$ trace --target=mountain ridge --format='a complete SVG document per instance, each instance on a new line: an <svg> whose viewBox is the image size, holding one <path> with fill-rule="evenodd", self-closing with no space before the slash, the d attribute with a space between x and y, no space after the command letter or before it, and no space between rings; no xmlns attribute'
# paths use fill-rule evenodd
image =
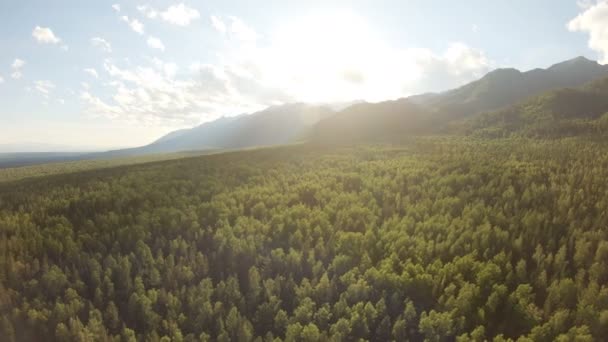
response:
<svg viewBox="0 0 608 342"><path fill-rule="evenodd" d="M538 68L523 72L513 68L502 68L493 70L479 79L457 88L438 93L425 93L389 101L370 103L359 100L337 104L317 104L291 103L269 107L254 113L221 118L190 128L173 131L144 146L87 154L85 158L92 159L201 150L221 150L278 145L307 140L331 142L400 140L404 135L439 134L456 122L484 113L492 112L512 106L551 90L579 87L588 82L608 76L608 67L581 56L555 64L545 69Z"/></svg>
<svg viewBox="0 0 608 342"><path fill-rule="evenodd" d="M435 134L440 133L454 122L488 112L510 107L525 100L552 90L581 86L588 82L608 76L608 67L582 57L579 57L552 65L546 69L536 69L524 72L511 68L496 69L488 73L481 78L458 88L441 93L427 93L397 100L372 104L366 113L358 112L351 107L317 124L311 137L314 142L341 142L339 143L386 140L399 141L406 135ZM394 107L390 110L391 103L399 103L402 107ZM341 133L332 139L332 131ZM353 126L351 120L355 120L359 123ZM386 121L385 125L379 124L378 121Z"/></svg>
<svg viewBox="0 0 608 342"><path fill-rule="evenodd" d="M277 106L272 106L260 111L250 114L244 114L232 117L223 117L189 129L184 129L172 132L145 146L128 149L109 151L105 153L107 156L167 153L197 150L211 150L234 149L285 144L304 136L307 129L323 118L334 112L326 106L317 106L300 103L291 103Z"/></svg>

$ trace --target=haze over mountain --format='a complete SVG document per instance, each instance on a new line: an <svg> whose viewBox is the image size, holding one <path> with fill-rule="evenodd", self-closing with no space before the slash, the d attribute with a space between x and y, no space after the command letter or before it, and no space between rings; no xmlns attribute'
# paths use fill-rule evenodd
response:
<svg viewBox="0 0 608 342"><path fill-rule="evenodd" d="M189 129L172 132L149 145L138 148L114 151L113 154L138 154L161 153L195 150L232 149L283 144L301 140L311 130L309 137L314 140L328 142L378 140L392 140L401 136L435 131L453 120L479 113L494 110L520 102L526 98L553 89L577 86L608 75L608 68L582 56L553 65L547 69L536 69L526 72L521 72L515 69L498 69L489 73L480 79L456 89L437 94L425 94L397 100L377 103L367 103L356 101L351 104L333 106L340 111L335 112L328 106L317 106L301 104L294 104L272 107L254 114L220 119Z"/></svg>
<svg viewBox="0 0 608 342"><path fill-rule="evenodd" d="M410 97L409 100L433 110L448 114L450 119L456 116L464 116L496 109L516 103L530 97L552 89L579 86L593 80L608 76L608 65L601 65L584 57L578 57L554 65L546 69L536 69L525 72L510 68L494 70L478 80L458 88L437 94L426 94Z"/></svg>
<svg viewBox="0 0 608 342"><path fill-rule="evenodd" d="M547 69L535 69L524 73L514 69L499 69L491 72L478 80L456 89L437 94L424 94L403 99L372 104L359 105L348 108L332 117L320 122L314 128L311 139L321 142L338 142L395 140L406 135L436 133L454 121L466 117L516 104L532 96L538 95L550 90L577 86L608 76L608 67L582 57L577 58L553 65Z"/></svg>
<svg viewBox="0 0 608 342"><path fill-rule="evenodd" d="M132 155L158 153L165 153L194 150L208 150L233 149L284 144L293 142L304 137L308 129L321 120L333 114L332 110L325 106L314 106L301 103L296 103L271 107L249 115L241 115L234 117L224 117L198 126L191 129L185 129L172 132L143 147L113 151L106 153L114 155Z"/></svg>
<svg viewBox="0 0 608 342"><path fill-rule="evenodd" d="M101 149L93 147L81 146L75 146L61 145L51 144L36 142L20 142L22 143L0 144L0 153L34 153L47 152L54 153L89 152L100 151Z"/></svg>
<svg viewBox="0 0 608 342"><path fill-rule="evenodd" d="M313 129L309 138L312 142L321 143L360 142L366 141L379 142L394 141L406 136L429 130L431 122L432 113L423 107L413 103L407 99L399 99L399 100L376 103L365 103L354 105L318 123Z"/></svg>

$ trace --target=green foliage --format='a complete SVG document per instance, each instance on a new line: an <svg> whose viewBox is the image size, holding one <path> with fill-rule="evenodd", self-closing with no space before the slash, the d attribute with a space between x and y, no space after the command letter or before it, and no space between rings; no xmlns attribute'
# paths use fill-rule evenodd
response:
<svg viewBox="0 0 608 342"><path fill-rule="evenodd" d="M0 334L7 341L67 341L90 340L115 341L388 341L598 341L608 334L608 161L607 144L578 138L548 141L521 139L475 140L460 138L421 138L401 147L373 146L327 149L307 145L230 153L46 177L0 184Z"/></svg>

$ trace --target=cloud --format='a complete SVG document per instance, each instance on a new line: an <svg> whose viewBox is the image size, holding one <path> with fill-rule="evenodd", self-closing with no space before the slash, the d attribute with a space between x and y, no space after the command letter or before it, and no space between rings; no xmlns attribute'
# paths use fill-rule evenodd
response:
<svg viewBox="0 0 608 342"><path fill-rule="evenodd" d="M167 77L171 78L175 77L179 68L175 63L170 63L164 62L161 60L157 58L153 58L151 61L155 68L163 72L163 74Z"/></svg>
<svg viewBox="0 0 608 342"><path fill-rule="evenodd" d="M0 84L4 83L4 79L0 74Z"/></svg>
<svg viewBox="0 0 608 342"><path fill-rule="evenodd" d="M154 19L158 17L159 14L157 10L147 5L139 5L141 6L137 6L137 10L145 16L150 19Z"/></svg>
<svg viewBox="0 0 608 342"><path fill-rule="evenodd" d="M599 52L602 56L600 63L604 64L608 64L608 1L600 1L594 4L588 2L583 6L584 11L575 18L570 21L567 25L568 29L573 32L585 32L589 34L588 46L592 49Z"/></svg>
<svg viewBox="0 0 608 342"><path fill-rule="evenodd" d="M93 68L85 68L83 71L92 77L97 78L99 78L98 72Z"/></svg>
<svg viewBox="0 0 608 342"><path fill-rule="evenodd" d="M160 17L165 21L175 25L181 26L185 26L189 25L192 21L197 19L200 17L200 13L195 9L188 7L182 3L171 6L165 11L160 13Z"/></svg>
<svg viewBox="0 0 608 342"><path fill-rule="evenodd" d="M122 16L121 19L129 25L133 31L139 34L143 34L144 32L144 26L140 21L136 19L132 19L132 20L127 16Z"/></svg>
<svg viewBox="0 0 608 342"><path fill-rule="evenodd" d="M143 123L147 125L193 125L223 116L252 112L271 105L293 102L330 103L356 100L381 101L429 91L439 91L458 86L478 78L495 66L482 50L457 42L448 45L441 51L423 48L407 49L394 48L384 43L359 16L346 14L307 18L301 22L293 22L262 41L258 39L258 33L236 17L216 18L226 24L225 33L216 28L225 42L223 50L217 52L217 61L204 63L197 62L180 69L177 65L153 58L137 66L108 59L104 63L104 72L109 80L103 93L96 93L91 89L83 89L81 99L86 105L89 114L122 121Z"/></svg>
<svg viewBox="0 0 608 342"><path fill-rule="evenodd" d="M212 27L218 32L222 34L227 34L229 38L231 38L237 41L244 43L254 43L259 38L259 34L238 17L230 16L225 19L223 19L217 16L211 16L210 18Z"/></svg>
<svg viewBox="0 0 608 342"><path fill-rule="evenodd" d="M112 48L110 43L104 39L99 37L93 37L91 40L91 44L95 47L105 52L111 53L112 52Z"/></svg>
<svg viewBox="0 0 608 342"><path fill-rule="evenodd" d="M102 115L111 119L118 119L122 113L121 107L114 106L110 106L105 103L99 98L93 95L88 91L81 91L80 99L88 105L90 110L92 114Z"/></svg>
<svg viewBox="0 0 608 342"><path fill-rule="evenodd" d="M86 105L88 115L101 116L116 120L141 123L149 125L192 125L217 118L224 115L237 114L254 111L275 103L271 101L278 98L288 102L292 100L280 96L265 88L254 79L245 79L236 72L227 68L210 65L199 65L191 69L188 75L182 78L177 76L177 65L157 59L152 59L149 66L139 66L132 68L123 68L108 60L104 63L104 70L112 80L112 96L104 99L85 89L81 94L81 99Z"/></svg>
<svg viewBox="0 0 608 342"><path fill-rule="evenodd" d="M45 44L56 44L61 42L61 39L55 36L53 32L50 28L46 28L38 26L36 26L32 32L32 36L36 39L37 42Z"/></svg>
<svg viewBox="0 0 608 342"><path fill-rule="evenodd" d="M26 63L25 61L18 58L16 58L12 64L11 67L12 69L11 78L16 79L16 80L21 78L22 77L22 73L21 71L23 67L24 67Z"/></svg>
<svg viewBox="0 0 608 342"><path fill-rule="evenodd" d="M119 12L121 11L121 6L118 4L114 4L111 6L114 11Z"/></svg>
<svg viewBox="0 0 608 342"><path fill-rule="evenodd" d="M404 64L413 65L418 72L415 82L411 82L405 86L404 90L410 94L419 92L443 90L457 87L473 80L481 77L494 67L494 63L490 61L483 51L478 49L472 48L463 43L455 42L457 43L451 43L443 53L438 54L428 49L411 49L404 52Z"/></svg>
<svg viewBox="0 0 608 342"><path fill-rule="evenodd" d="M258 37L257 32L252 28L247 25L240 19L234 16L230 17L231 23L230 28L230 32L238 39L245 42L251 42L255 41Z"/></svg>
<svg viewBox="0 0 608 342"><path fill-rule="evenodd" d="M150 48L157 49L164 51L165 49L165 47L161 40L155 37L150 36L147 40L147 44Z"/></svg>
<svg viewBox="0 0 608 342"><path fill-rule="evenodd" d="M57 99L57 102L62 105L66 104L65 103L65 100L60 98L61 99Z"/></svg>
<svg viewBox="0 0 608 342"><path fill-rule="evenodd" d="M587 9L593 6L601 0L578 0L577 3L578 7L582 9Z"/></svg>
<svg viewBox="0 0 608 342"><path fill-rule="evenodd" d="M215 30L223 34L224 33L226 33L226 25L219 17L215 16L211 16L210 18L212 26Z"/></svg>
<svg viewBox="0 0 608 342"><path fill-rule="evenodd" d="M495 65L482 51L457 42L450 44L442 52L424 48L408 49L395 48L385 43L368 25L364 19L351 12L338 12L320 16L304 17L287 25L265 40L268 44L260 45L254 37L258 36L256 32L235 37L233 32L246 25L239 18L230 18L232 23L226 37L230 47L221 53L222 67L238 73L240 81L254 79L268 89L280 89L286 97L305 102L340 102L361 99L371 101L379 101L398 98L421 92L445 90L479 78ZM246 86L243 91L253 92Z"/></svg>
<svg viewBox="0 0 608 342"><path fill-rule="evenodd" d="M23 67L26 63L26 62L18 58L16 59L15 59L11 66L14 69L19 69Z"/></svg>
<svg viewBox="0 0 608 342"><path fill-rule="evenodd" d="M51 81L45 80L39 80L34 82L34 87L47 99L50 93L55 87L55 86Z"/></svg>

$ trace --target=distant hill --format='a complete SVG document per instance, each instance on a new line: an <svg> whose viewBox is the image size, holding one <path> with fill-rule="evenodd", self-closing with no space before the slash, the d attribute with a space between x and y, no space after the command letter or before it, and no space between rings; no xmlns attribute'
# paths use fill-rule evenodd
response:
<svg viewBox="0 0 608 342"><path fill-rule="evenodd" d="M485 137L505 137L515 135L531 137L559 137L593 133L608 134L608 77L574 88L567 88L557 89L529 99L522 103L499 110L478 115L452 124L451 131L456 132L458 131Z"/></svg>
<svg viewBox="0 0 608 342"><path fill-rule="evenodd" d="M248 115L242 115L234 117L224 117L193 128L176 131L168 134L149 145L141 147L107 152L106 155L134 155L164 153L197 150L209 150L234 149L285 144L303 138L308 130L320 120L334 114L332 110L324 106L313 106L300 103L271 107L259 112Z"/></svg>

